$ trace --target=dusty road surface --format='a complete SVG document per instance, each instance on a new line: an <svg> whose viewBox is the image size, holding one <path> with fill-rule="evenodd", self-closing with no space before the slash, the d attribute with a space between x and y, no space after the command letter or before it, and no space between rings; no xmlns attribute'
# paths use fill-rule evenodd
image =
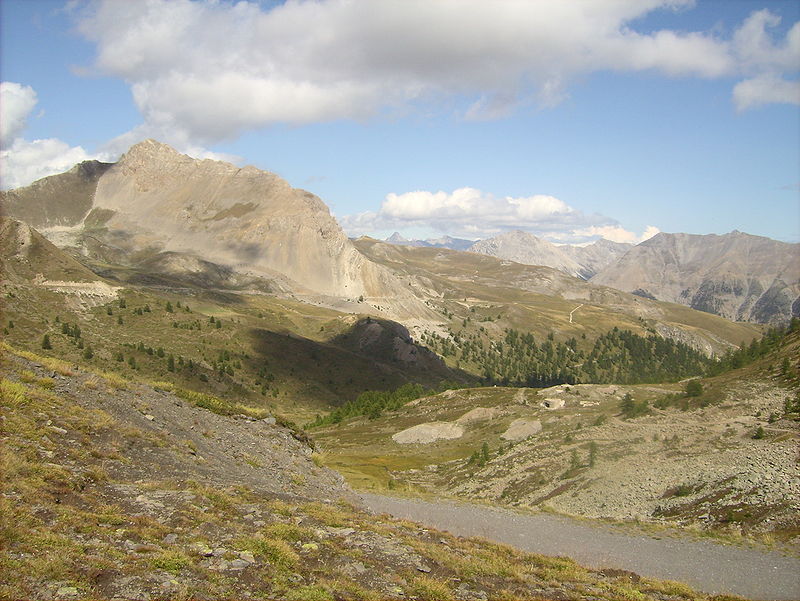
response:
<svg viewBox="0 0 800 601"><path fill-rule="evenodd" d="M644 576L681 581L710 594L730 593L761 600L800 600L800 559L774 552L719 544L711 541L651 536L620 531L611 527L549 514L522 514L510 510L444 501L431 502L360 493L365 503L371 510L417 521L462 536L480 536L536 553L568 556L587 566L602 568L611 567L633 571Z"/></svg>

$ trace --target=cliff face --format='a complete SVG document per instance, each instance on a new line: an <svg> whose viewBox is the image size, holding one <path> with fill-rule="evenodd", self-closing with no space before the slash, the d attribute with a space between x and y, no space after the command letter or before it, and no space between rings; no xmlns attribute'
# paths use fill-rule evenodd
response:
<svg viewBox="0 0 800 601"><path fill-rule="evenodd" d="M722 235L659 234L628 251L619 261L592 278L592 282L662 300L684 304L696 309L720 315L729 319L773 323L783 322L800 313L800 246L738 232Z"/></svg>
<svg viewBox="0 0 800 601"><path fill-rule="evenodd" d="M83 163L67 173L41 180L26 188L3 195L4 210L38 228L60 246L76 246L86 251L98 242L117 251L117 256L140 256L163 251L185 253L243 272L291 280L294 291L350 298L365 297L409 296L393 276L358 253L321 200L309 192L293 188L278 176L252 167L239 168L225 162L192 159L157 141L148 140L135 145L113 165Z"/></svg>

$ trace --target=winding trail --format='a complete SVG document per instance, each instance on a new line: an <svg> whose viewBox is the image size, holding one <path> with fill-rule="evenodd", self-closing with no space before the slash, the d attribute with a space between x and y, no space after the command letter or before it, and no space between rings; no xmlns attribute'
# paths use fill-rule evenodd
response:
<svg viewBox="0 0 800 601"><path fill-rule="evenodd" d="M360 493L366 505L374 511L414 520L462 536L480 536L531 552L572 557L581 564L598 568L615 568L633 571L643 576L681 581L709 594L736 594L753 599L786 601L800 599L800 560L777 552L725 545L708 540L695 540L683 538L667 538L622 532L610 526L549 514L524 514L505 509L447 501L432 502Z"/></svg>
<svg viewBox="0 0 800 601"><path fill-rule="evenodd" d="M580 304L580 305L571 311L570 310L569 317L569 323L573 323L573 314L579 309L584 306L584 304Z"/></svg>

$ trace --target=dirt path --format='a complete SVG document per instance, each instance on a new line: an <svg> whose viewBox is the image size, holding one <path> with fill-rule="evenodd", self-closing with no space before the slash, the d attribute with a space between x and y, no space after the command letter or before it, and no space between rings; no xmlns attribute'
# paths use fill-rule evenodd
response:
<svg viewBox="0 0 800 601"><path fill-rule="evenodd" d="M609 526L597 525L550 514L521 514L508 510L447 501L429 502L361 493L366 505L374 511L414 520L464 536L480 536L533 552L551 555L566 555L587 566L603 568L611 567L633 571L644 576L681 581L710 594L735 594L754 599L789 600L800 599L800 560L779 553L719 544L712 541L664 538L620 532Z"/></svg>

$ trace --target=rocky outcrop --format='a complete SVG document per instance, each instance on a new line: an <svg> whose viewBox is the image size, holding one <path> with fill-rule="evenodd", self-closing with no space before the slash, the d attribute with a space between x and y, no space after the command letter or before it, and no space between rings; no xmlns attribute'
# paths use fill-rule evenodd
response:
<svg viewBox="0 0 800 601"><path fill-rule="evenodd" d="M73 258L50 242L29 225L13 219L4 218L0 220L0 261L2 269L2 281L26 285L34 281L54 280L67 281L72 283L98 282L100 278Z"/></svg>
<svg viewBox="0 0 800 601"><path fill-rule="evenodd" d="M473 422L486 421L491 420L498 415L499 411L495 408L476 407L463 415L456 420L456 424L468 424Z"/></svg>
<svg viewBox="0 0 800 601"><path fill-rule="evenodd" d="M679 303L733 320L766 323L785 322L798 313L800 293L800 245L785 243L736 231L726 235L659 234L631 249L618 262L592 278L592 282L660 300Z"/></svg>

